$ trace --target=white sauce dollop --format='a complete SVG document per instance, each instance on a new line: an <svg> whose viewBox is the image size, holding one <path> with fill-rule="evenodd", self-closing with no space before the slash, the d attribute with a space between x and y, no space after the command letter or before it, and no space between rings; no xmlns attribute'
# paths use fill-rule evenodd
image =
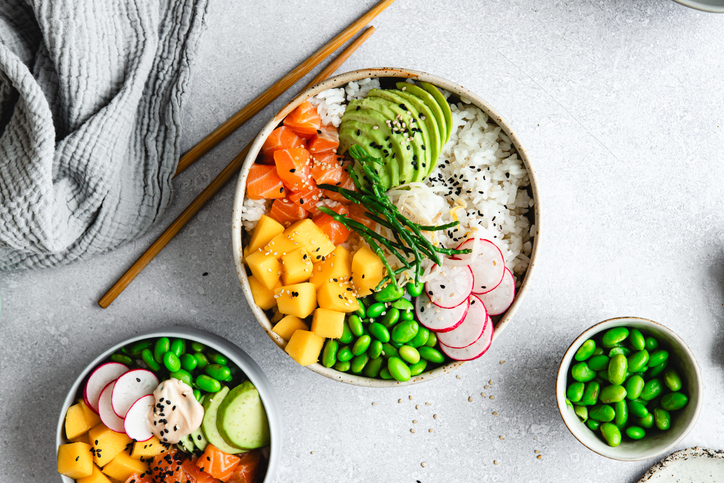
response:
<svg viewBox="0 0 724 483"><path fill-rule="evenodd" d="M148 427L163 443L177 444L181 439L199 428L202 422L204 414L203 406L195 399L192 388L178 379L171 378L160 383L154 392L155 406L148 411Z"/></svg>

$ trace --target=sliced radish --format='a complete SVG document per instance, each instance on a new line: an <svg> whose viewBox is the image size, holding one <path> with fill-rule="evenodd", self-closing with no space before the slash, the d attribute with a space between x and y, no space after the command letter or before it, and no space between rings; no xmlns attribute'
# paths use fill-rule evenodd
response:
<svg viewBox="0 0 724 483"><path fill-rule="evenodd" d="M478 294L484 294L489 292L496 288L501 282L503 278L505 270L505 260L503 255L499 248L490 240L482 239L478 239L477 255L475 259L471 262L470 266L474 279L474 286L471 293ZM469 249L474 250L475 239L468 239L456 248L459 249ZM461 260L466 260L471 258L473 253L457 255L454 258Z"/></svg>
<svg viewBox="0 0 724 483"><path fill-rule="evenodd" d="M100 366L93 371L88 380L84 389L84 400L87 406L97 413L99 412L98 407L98 402L102 391L110 382L115 380L130 369L122 363L110 362Z"/></svg>
<svg viewBox="0 0 724 483"><path fill-rule="evenodd" d="M101 420L106 427L118 433L124 433L124 423L123 419L117 416L113 409L111 400L112 394L116 381L111 381L102 391L98 403L99 415Z"/></svg>
<svg viewBox="0 0 724 483"><path fill-rule="evenodd" d="M461 349L450 348L441 343L440 344L441 350L449 357L454 360L463 361L469 361L480 357L487 351L491 344L494 331L494 326L492 320L488 317L485 324L485 328L480 338L473 344Z"/></svg>
<svg viewBox="0 0 724 483"><path fill-rule="evenodd" d="M124 429L129 438L141 442L149 440L153 435L148 426L148 413L155 403L155 399L152 393L141 397L131 405L126 414L124 422Z"/></svg>
<svg viewBox="0 0 724 483"><path fill-rule="evenodd" d="M430 330L437 332L444 332L451 331L460 325L465 318L469 308L469 299L456 307L449 309L441 308L431 302L429 298L424 293L416 298L415 303L415 311L420 324Z"/></svg>
<svg viewBox="0 0 724 483"><path fill-rule="evenodd" d="M485 294L481 294L479 297L487 309L490 316L495 316L504 313L513 302L515 295L515 280L513 275L507 267L502 282L493 290Z"/></svg>
<svg viewBox="0 0 724 483"><path fill-rule="evenodd" d="M473 287L473 275L469 266L434 266L432 270L433 277L425 283L425 290L430 300L436 305L443 308L453 308L463 303L471 294Z"/></svg>
<svg viewBox="0 0 724 483"><path fill-rule="evenodd" d="M464 348L473 344L482 336L488 316L487 310L481 300L477 296L473 295L470 297L469 308L465 318L460 325L453 330L438 334L438 339L441 344L445 344L447 347L459 349Z"/></svg>
<svg viewBox="0 0 724 483"><path fill-rule="evenodd" d="M154 373L145 369L136 369L125 373L117 379L112 396L112 405L115 412L120 418L125 418L126 414L133 403L143 396L151 394L159 384L159 379Z"/></svg>

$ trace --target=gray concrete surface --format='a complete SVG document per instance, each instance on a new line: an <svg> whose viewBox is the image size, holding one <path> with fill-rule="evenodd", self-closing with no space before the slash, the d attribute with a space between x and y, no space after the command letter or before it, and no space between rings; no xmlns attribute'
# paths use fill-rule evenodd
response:
<svg viewBox="0 0 724 483"><path fill-rule="evenodd" d="M724 134L722 74L724 70L724 17L689 10L668 0L492 1L399 0L374 22L378 30L343 69L396 65L430 72L462 84L485 98L511 123L537 169L545 222L537 272L520 312L485 357L444 378L406 389L372 390L337 384L296 365L272 343L253 319L239 288L231 259L230 222L234 186L227 186L106 311L95 302L164 228L292 95L284 96L176 181L176 201L159 226L136 242L103 257L52 270L0 275L0 482L56 482L54 433L62 401L76 374L104 347L146 329L179 323L207 329L235 341L260 363L275 386L284 415L285 435L280 482L548 482L566 480L585 482L634 482L656 461L621 464L593 454L569 435L558 414L554 399L554 380L559 360L571 341L588 326L613 316L634 315L654 319L676 330L695 352L705 378L705 401L698 425L679 447L698 445L724 449L723 379L724 246ZM374 1L316 0L249 2L213 0L185 117L184 149L193 144L365 11Z"/></svg>

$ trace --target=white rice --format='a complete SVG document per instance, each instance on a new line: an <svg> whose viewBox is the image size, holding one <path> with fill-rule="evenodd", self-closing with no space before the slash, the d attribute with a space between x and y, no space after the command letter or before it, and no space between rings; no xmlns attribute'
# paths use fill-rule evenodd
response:
<svg viewBox="0 0 724 483"><path fill-rule="evenodd" d="M348 83L345 87L329 89L322 92L310 99L310 102L316 106L323 123L327 125L331 124L338 128L347 103L355 99L359 99L364 98L371 89L375 89L380 87L379 79L366 78Z"/></svg>

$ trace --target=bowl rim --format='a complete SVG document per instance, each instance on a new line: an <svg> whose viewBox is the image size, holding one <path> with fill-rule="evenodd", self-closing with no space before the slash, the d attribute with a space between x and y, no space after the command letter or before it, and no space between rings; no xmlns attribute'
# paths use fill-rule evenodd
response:
<svg viewBox="0 0 724 483"><path fill-rule="evenodd" d="M693 352L686 344L683 339L671 329L660 323L652 320L633 316L621 316L604 320L593 325L580 334L570 345L561 359L556 379L556 398L559 414L570 433L584 446L595 453L613 460L629 462L641 461L657 457L669 451L683 440L695 426L702 408L703 392L703 381L700 369ZM665 332L675 340L691 360L698 389L696 397L694 412L690 420L680 433L672 442L653 453L649 452L637 457L620 457L600 451L586 444L569 424L564 415L566 408L566 391L568 367L562 367L568 356L574 354L583 343L594 335L605 329L599 326L615 323L623 324L627 322L641 323Z"/></svg>
<svg viewBox="0 0 724 483"><path fill-rule="evenodd" d="M495 326L494 340L508 324L518 309L528 289L529 282L534 272L539 246L541 219L541 200L535 172L523 147L507 123L485 100L462 86L435 75L410 69L390 67L381 67L356 70L334 76L300 93L272 117L259 133L253 142L238 176L234 200L231 226L232 234L232 251L239 281L252 313L270 338L283 350L287 342L272 330L272 324L266 315L254 302L249 286L243 259L243 247L241 239L241 216L245 193L246 179L250 168L257 157L263 143L273 129L279 125L286 115L304 101L327 89L340 86L352 81L368 78L380 78L385 77L408 78L428 82L469 100L489 116L511 140L516 149L518 155L528 172L534 202L533 211L536 231L530 257L530 262L513 303ZM405 382L376 379L344 373L326 367L318 362L305 367L319 374L334 380L354 385L368 387L396 387L413 384L433 379L456 369L462 365L464 361L453 361L443 366L423 373Z"/></svg>
<svg viewBox="0 0 724 483"><path fill-rule="evenodd" d="M127 344L146 339L160 337L180 337L193 341L200 342L226 356L240 368L258 390L266 412L270 430L270 452L267 472L263 481L268 482L274 481L274 477L280 464L281 456L283 433L281 412L273 388L261 368L248 354L235 344L222 337L210 332L192 327L180 326L175 326L145 331L116 343L90 361L76 379L69 390L62 406L56 432L56 455L59 446L68 442L63 435L65 418L68 408L75 403L80 386L93 369ZM59 474L64 483L75 483L75 479Z"/></svg>
<svg viewBox="0 0 724 483"><path fill-rule="evenodd" d="M697 10L710 13L724 13L724 5L719 6L702 3L695 0L674 0L675 2L687 7Z"/></svg>

